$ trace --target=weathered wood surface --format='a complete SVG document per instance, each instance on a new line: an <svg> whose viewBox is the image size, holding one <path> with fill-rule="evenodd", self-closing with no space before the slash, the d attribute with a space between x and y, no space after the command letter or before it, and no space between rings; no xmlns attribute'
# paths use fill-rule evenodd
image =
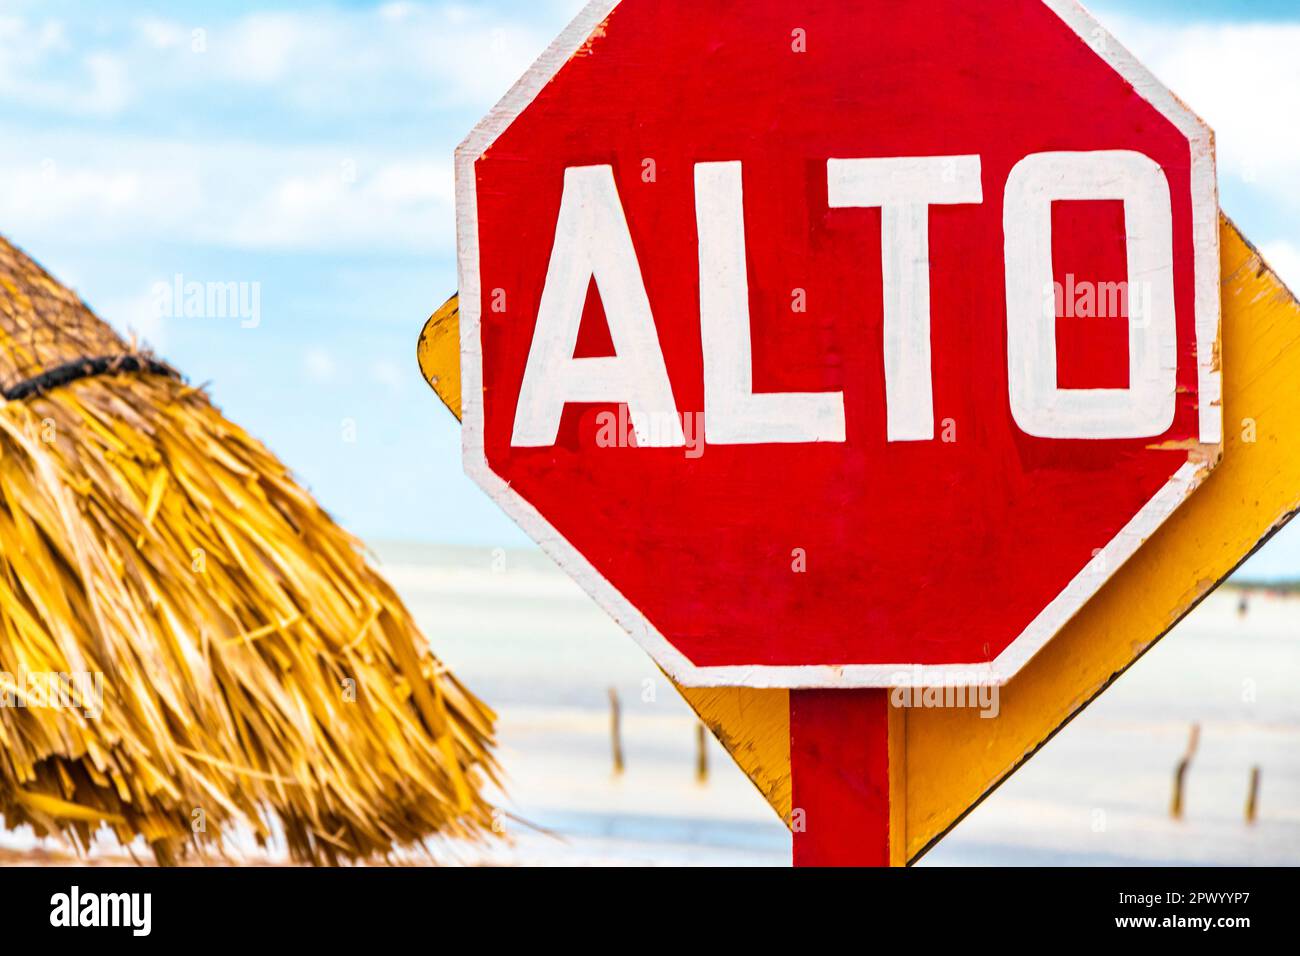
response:
<svg viewBox="0 0 1300 956"><path fill-rule="evenodd" d="M456 418L461 419L460 339L459 322L459 298L453 295L429 320L422 331L417 346L417 357L422 373L428 383Z"/></svg>
<svg viewBox="0 0 1300 956"><path fill-rule="evenodd" d="M1225 216L1221 222L1225 452L1223 462L1201 487L1030 663L1001 690L999 717L984 720L974 708L894 710L890 720L891 809L896 863L915 861L1130 666L1300 508L1300 352L1300 304ZM736 688L678 689L788 825L791 817L788 691ZM423 375L447 406L460 417L458 302L454 297L431 317L421 337L419 354Z"/></svg>

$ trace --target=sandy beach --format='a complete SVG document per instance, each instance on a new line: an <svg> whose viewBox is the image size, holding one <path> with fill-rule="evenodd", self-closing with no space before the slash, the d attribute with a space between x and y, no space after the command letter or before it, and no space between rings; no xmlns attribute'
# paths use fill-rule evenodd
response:
<svg viewBox="0 0 1300 956"><path fill-rule="evenodd" d="M556 833L555 839L511 826L516 845L486 854L493 862L550 863L788 864L789 838L784 827L719 746L713 745L708 785L694 782L694 715L634 643L540 554L411 549L396 546L379 549L385 569L450 665L502 711L502 759L510 775L509 802L513 812ZM1300 699L1293 690L1300 673L1300 600L1252 593L1244 617L1239 612L1240 594L1226 590L1213 595L923 859L924 865L1300 864ZM1201 724L1201 743L1188 776L1185 819L1177 823L1167 816L1173 775L1193 723ZM622 700L627 773L615 778L611 768L606 691L612 685ZM1262 767L1259 819L1253 827L1242 821L1251 766Z"/></svg>
<svg viewBox="0 0 1300 956"><path fill-rule="evenodd" d="M708 782L696 780L696 722L691 711L637 646L559 570L537 552L379 544L375 549L383 571L410 607L438 653L467 684L498 710L505 792L497 795L507 840L490 846L443 843L431 846L434 858L445 863L508 865L788 865L790 836L762 798L710 737ZM1251 592L1242 616L1239 592L1224 590L1214 594L924 858L922 865L1297 864L1300 857L1300 599ZM69 849L19 830L0 839L6 862L70 862ZM1173 822L1168 813L1173 774L1194 722L1201 725L1200 747L1188 774L1185 819ZM608 693L613 687L621 698L625 772L612 773ZM1242 820L1250 770L1257 764L1262 771L1258 821L1250 827ZM122 849L105 843L89 859L100 864L132 862ZM237 859L278 863L283 857L237 846Z"/></svg>

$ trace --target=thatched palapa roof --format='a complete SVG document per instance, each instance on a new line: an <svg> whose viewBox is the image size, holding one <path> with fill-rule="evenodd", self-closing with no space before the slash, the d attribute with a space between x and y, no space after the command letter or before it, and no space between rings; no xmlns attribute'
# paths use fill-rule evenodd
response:
<svg viewBox="0 0 1300 956"><path fill-rule="evenodd" d="M433 835L472 836L490 831L493 813L479 791L490 774L494 715L434 658L401 601L367 562L358 542L340 529L272 454L155 358L126 342L28 257L0 238L0 460L0 811L9 827L26 824L84 845L103 827L126 843L142 835L163 863L218 846L234 825L267 839L278 831L299 861L336 862L368 857Z"/></svg>

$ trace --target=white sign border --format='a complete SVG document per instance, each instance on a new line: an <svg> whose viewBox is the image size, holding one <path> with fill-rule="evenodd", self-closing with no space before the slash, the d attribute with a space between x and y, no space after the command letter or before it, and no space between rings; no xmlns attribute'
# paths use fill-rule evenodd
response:
<svg viewBox="0 0 1300 956"><path fill-rule="evenodd" d="M630 634L675 682L694 687L864 688L893 686L902 679L916 686L956 684L1005 684L1077 612L1204 479L1221 458L1223 434L1219 350L1221 320L1218 197L1212 130L1151 74L1075 0L1042 0L1099 56L1130 83L1139 94L1187 136L1191 147L1199 420L1201 446L1110 543L1093 558L1007 648L991 662L941 665L889 665L697 666L671 644L571 543L488 465L484 445L479 248L475 163L550 81L590 40L621 0L592 0L455 151L461 346L463 453L466 473Z"/></svg>

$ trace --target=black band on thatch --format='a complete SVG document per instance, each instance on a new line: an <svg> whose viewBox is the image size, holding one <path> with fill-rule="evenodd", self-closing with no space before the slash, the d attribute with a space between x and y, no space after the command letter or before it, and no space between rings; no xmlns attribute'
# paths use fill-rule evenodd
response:
<svg viewBox="0 0 1300 956"><path fill-rule="evenodd" d="M32 397L81 379L107 374L130 373L140 373L157 375L180 379L179 373L164 363L144 356L129 354L79 359L59 365L4 389L2 393L6 401L17 401Z"/></svg>

